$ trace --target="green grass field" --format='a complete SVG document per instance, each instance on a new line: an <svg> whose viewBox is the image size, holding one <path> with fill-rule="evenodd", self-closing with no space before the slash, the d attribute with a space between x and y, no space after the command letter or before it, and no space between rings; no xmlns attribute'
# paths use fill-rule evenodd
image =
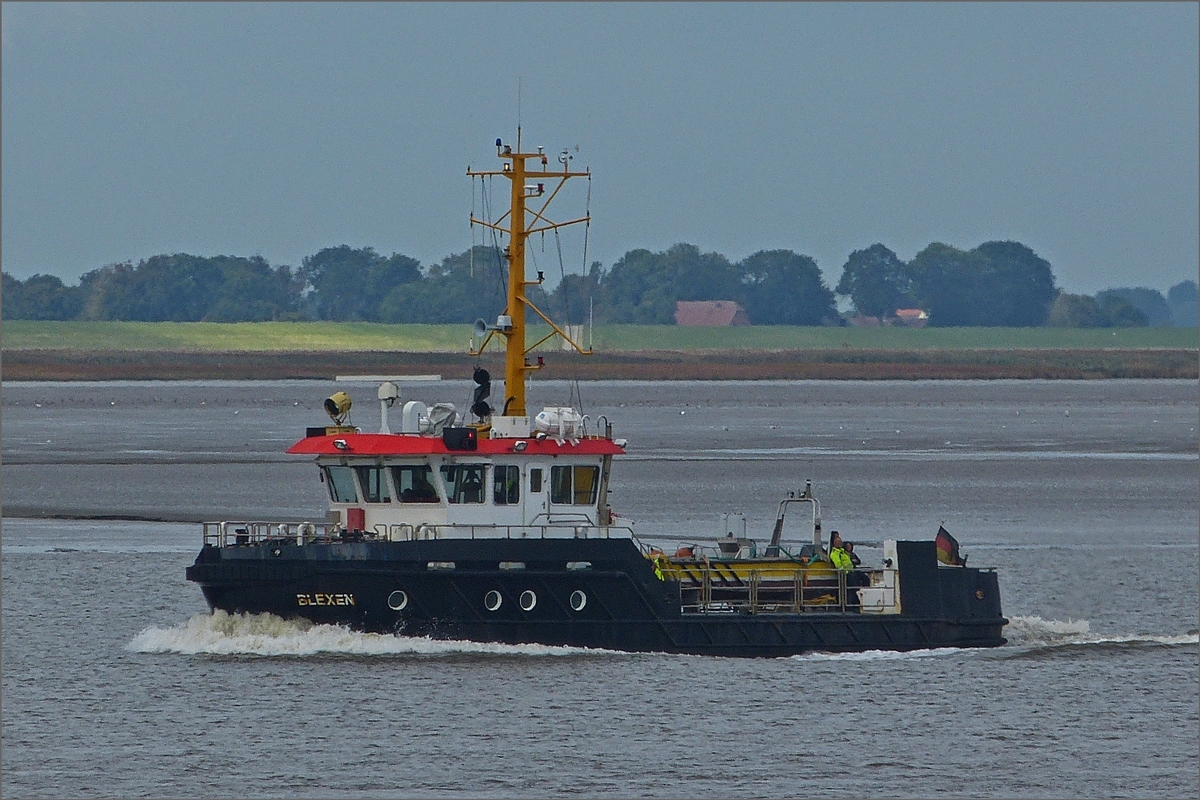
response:
<svg viewBox="0 0 1200 800"><path fill-rule="evenodd" d="M903 328L843 328L764 326L713 328L662 326L608 325L595 327L593 339L596 351L615 352L730 349L786 350L849 348L884 350L1053 349L1137 349L1152 348L1197 349L1200 344L1197 328L1060 329L1054 328L935 328L919 330ZM470 325L395 325L323 322L205 323L79 322L4 321L0 327L0 342L5 350L54 349L132 351L360 351L463 352L470 341ZM545 334L545 326L530 329L531 341Z"/></svg>

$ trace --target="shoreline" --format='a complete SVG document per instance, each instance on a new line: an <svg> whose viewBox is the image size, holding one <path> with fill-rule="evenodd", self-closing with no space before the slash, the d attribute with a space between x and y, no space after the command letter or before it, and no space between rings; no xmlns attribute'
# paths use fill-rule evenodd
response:
<svg viewBox="0 0 1200 800"><path fill-rule="evenodd" d="M1200 356L1195 348L1095 349L988 349L920 350L825 348L797 350L658 350L607 352L589 356L553 351L542 354L547 364L536 373L543 380L900 380L1061 379L1200 379ZM0 379L7 381L197 380L239 380L332 379L345 374L438 375L468 379L476 363L497 374L503 374L503 359L493 355L478 360L464 353L385 351L245 351L99 350L55 349L7 349L0 352Z"/></svg>

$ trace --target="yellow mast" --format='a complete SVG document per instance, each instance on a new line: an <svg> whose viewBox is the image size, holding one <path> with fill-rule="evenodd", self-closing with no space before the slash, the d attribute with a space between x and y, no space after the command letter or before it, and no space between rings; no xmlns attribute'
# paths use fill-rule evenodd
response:
<svg viewBox="0 0 1200 800"><path fill-rule="evenodd" d="M526 281L525 258L526 241L530 235L590 221L590 215L559 223L552 222L545 215L546 210L567 180L573 177L590 177L590 171L573 172L566 169L571 158L565 148L558 157L562 170L548 171L548 159L540 147L536 153L521 153L521 132L518 126L517 150L496 140L497 156L506 161L501 171L466 171L469 177L503 176L511 181L511 209L494 223L472 217L470 222L508 234L509 244L505 251L509 270L505 313L498 318L495 326L486 326L487 335L477 349L472 345L470 355L480 355L496 332L506 338L505 398L499 414L516 417L526 417L525 374L541 367L529 364L528 353L555 335L563 337L577 352L591 354L590 348L585 350L526 297L525 288L542 282L541 272L536 280ZM530 346L526 345L525 324L527 307L549 324L553 331ZM527 198L546 198L538 209L526 209ZM527 168L528 160L540 162L541 170ZM552 180L557 183L547 195L547 183ZM506 216L508 227L504 227Z"/></svg>

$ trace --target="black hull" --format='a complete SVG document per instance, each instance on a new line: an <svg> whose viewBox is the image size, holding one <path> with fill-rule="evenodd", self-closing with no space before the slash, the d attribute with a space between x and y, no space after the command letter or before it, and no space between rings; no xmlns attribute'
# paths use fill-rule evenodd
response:
<svg viewBox="0 0 1200 800"><path fill-rule="evenodd" d="M605 540L458 540L361 543L299 546L285 543L204 549L187 572L188 579L199 583L211 608L233 613L260 613L347 626L360 631L511 644L531 643L617 650L740 656L784 656L813 651L907 650L937 647L990 647L1004 644L996 574L973 569L938 570L931 543L897 543L919 547L901 550L901 614L813 611L799 613L681 612L679 583L657 579L652 565L628 539ZM485 599L489 592L499 592L500 607L489 611ZM530 591L537 598L533 608L521 609L521 596ZM500 569L500 562L523 562L525 569ZM571 605L576 592L587 598L581 609ZM589 569L567 569L567 563L589 562Z"/></svg>

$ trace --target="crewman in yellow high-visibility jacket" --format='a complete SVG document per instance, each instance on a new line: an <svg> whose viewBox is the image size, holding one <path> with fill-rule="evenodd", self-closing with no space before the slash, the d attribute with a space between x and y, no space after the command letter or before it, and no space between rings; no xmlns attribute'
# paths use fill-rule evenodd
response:
<svg viewBox="0 0 1200 800"><path fill-rule="evenodd" d="M830 542L830 560L835 568L845 572L845 586L847 587L846 606L848 610L853 610L861 605L856 587L870 586L870 579L867 573L855 570L853 562L844 546L839 531L832 531Z"/></svg>
<svg viewBox="0 0 1200 800"><path fill-rule="evenodd" d="M839 532L834 530L831 534L829 558L835 568L841 570L851 570L853 567L853 563L845 549Z"/></svg>
<svg viewBox="0 0 1200 800"><path fill-rule="evenodd" d="M665 559L665 555L660 551L652 550L651 559L655 575L661 582L666 580L661 568L662 563Z"/></svg>

